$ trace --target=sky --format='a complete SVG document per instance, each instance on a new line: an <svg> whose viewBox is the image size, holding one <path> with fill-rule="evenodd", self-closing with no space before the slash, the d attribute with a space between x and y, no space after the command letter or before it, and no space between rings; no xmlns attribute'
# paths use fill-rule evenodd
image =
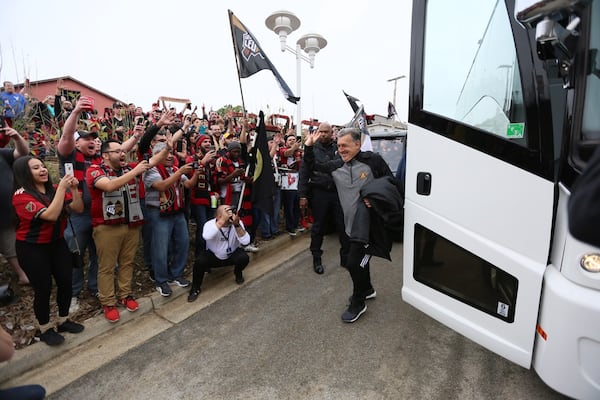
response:
<svg viewBox="0 0 600 400"><path fill-rule="evenodd" d="M395 102L399 121L407 120L411 1L317 0L204 1L110 0L97 1L55 0L21 0L2 3L3 20L0 26L0 80L21 83L27 78L33 81L68 75L127 103L132 102L148 111L159 96L188 98L199 108L204 103L207 110L242 104L227 10L231 10L254 36L293 92L297 95L297 69L295 55L281 51L278 36L266 27L265 20L273 11L289 10L301 19L301 27L288 36L288 45L295 48L296 40L308 33L319 33L329 42L316 56L314 70L304 61L300 69L302 119L314 118L338 124L345 124L354 116L342 90L361 100L368 114L387 114L387 103L393 101L394 83L387 80L403 75L407 77L397 81ZM272 73L264 70L241 80L246 109L251 112L291 114L296 121L296 106L285 100Z"/></svg>

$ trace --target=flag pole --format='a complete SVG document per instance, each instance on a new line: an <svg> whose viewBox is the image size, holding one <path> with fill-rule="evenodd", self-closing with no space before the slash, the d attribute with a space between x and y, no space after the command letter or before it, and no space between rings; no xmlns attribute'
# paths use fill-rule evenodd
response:
<svg viewBox="0 0 600 400"><path fill-rule="evenodd" d="M236 62L236 66L241 97L244 118L246 118L247 113L246 109L241 82L241 78L239 66L239 61L238 56L237 45L233 28L232 20L233 12L230 10L228 10L228 14L230 23L230 27L232 38L233 48Z"/></svg>

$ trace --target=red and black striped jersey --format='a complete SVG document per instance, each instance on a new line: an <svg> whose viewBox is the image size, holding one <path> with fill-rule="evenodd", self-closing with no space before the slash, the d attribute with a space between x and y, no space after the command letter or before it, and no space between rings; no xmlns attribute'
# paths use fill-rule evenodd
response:
<svg viewBox="0 0 600 400"><path fill-rule="evenodd" d="M26 192L21 188L14 193L12 203L18 218L18 225L16 231L16 240L31 243L51 243L63 237L67 222L66 216L61 216L57 221L52 222L41 219L40 216L47 208L51 201L46 198L46 204L31 194ZM72 198L71 193L65 193L65 204L69 203Z"/></svg>

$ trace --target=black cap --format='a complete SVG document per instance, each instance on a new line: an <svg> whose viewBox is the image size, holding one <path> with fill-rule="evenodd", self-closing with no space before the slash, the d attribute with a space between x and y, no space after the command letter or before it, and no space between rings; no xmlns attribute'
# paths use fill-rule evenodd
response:
<svg viewBox="0 0 600 400"><path fill-rule="evenodd" d="M91 132L82 130L76 131L74 137L75 141L79 139L80 138L86 138L92 136L90 137L97 138L98 136L99 135L95 132Z"/></svg>

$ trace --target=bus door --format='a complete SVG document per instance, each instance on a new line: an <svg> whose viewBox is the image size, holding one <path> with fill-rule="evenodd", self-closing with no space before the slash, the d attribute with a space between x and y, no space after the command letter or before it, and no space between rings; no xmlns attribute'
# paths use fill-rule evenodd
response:
<svg viewBox="0 0 600 400"><path fill-rule="evenodd" d="M555 155L550 104L544 97L544 80L543 69L531 50L528 32L513 19L513 1L477 0L457 3L444 0L416 1L413 7L409 118L407 156L404 249L403 299L432 317L487 348L528 369L531 363L543 276L548 262L555 194L553 179Z"/></svg>

